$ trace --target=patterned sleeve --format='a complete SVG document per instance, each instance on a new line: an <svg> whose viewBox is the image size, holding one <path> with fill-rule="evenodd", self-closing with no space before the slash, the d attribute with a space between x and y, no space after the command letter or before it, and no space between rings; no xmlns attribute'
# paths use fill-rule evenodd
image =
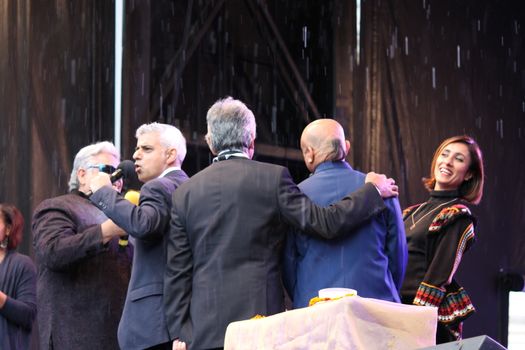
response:
<svg viewBox="0 0 525 350"><path fill-rule="evenodd" d="M423 281L420 284L414 300L414 304L418 305L439 307L446 303L445 298L455 298L457 303L466 305L470 303L470 299L466 301L462 299L468 299L462 288L458 289L455 294L447 292L447 288L451 283L461 261L463 255L473 242L474 238L474 221L467 208L460 205L444 209L434 220L430 228L429 239L429 243L427 249L427 254L429 261L428 268ZM442 311L440 314L448 312Z"/></svg>

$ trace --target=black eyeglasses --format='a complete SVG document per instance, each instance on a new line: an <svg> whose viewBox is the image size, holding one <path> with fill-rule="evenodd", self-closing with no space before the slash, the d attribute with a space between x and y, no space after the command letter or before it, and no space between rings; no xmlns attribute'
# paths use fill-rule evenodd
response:
<svg viewBox="0 0 525 350"><path fill-rule="evenodd" d="M96 168L100 171L109 174L111 174L115 172L115 167L110 165L104 164L97 164L95 165L90 165L86 168L90 169L92 168Z"/></svg>

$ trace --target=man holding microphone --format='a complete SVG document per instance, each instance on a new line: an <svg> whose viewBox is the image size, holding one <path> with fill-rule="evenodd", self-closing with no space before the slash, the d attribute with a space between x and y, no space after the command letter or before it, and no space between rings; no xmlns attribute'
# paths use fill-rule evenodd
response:
<svg viewBox="0 0 525 350"><path fill-rule="evenodd" d="M189 178L180 168L186 154L185 140L181 132L172 125L157 123L141 125L136 131L137 145L133 156L138 177L144 184L141 189L138 207L120 196L112 188L108 174L99 173L91 183L92 195L89 199L118 225L134 238L134 253L132 273L125 304L118 331L118 339L121 349L172 349L163 312L163 282L166 258L165 253L165 240L169 230L169 226L172 194L178 186Z"/></svg>

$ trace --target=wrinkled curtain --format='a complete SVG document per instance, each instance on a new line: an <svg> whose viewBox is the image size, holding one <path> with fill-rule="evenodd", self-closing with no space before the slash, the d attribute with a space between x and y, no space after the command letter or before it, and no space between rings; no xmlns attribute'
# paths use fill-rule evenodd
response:
<svg viewBox="0 0 525 350"><path fill-rule="evenodd" d="M2 114L0 122L0 142L1 146L0 169L0 201L16 204L22 211L26 220L25 236L20 250L27 253L31 248L30 221L32 210L43 199L68 192L67 186L74 156L81 147L93 142L113 138L113 89L114 3L104 1L70 1L38 2L1 0L0 5L0 109Z"/></svg>
<svg viewBox="0 0 525 350"><path fill-rule="evenodd" d="M267 14L261 2L234 0L205 2L139 1L127 2L123 81L123 154L129 158L135 143L133 133L137 126L163 116L160 121L173 122L189 133L190 174L209 164L209 153L200 136L205 132L204 118L207 107L217 98L230 94L249 101L258 118L260 137L272 161L304 169L297 149L300 132L316 108L320 116L333 116L344 125L353 147L348 159L357 170L383 172L395 178L400 187L402 206L425 201L427 196L420 179L428 175L431 158L437 145L448 136L466 133L476 138L484 153L486 176L484 199L473 211L479 219L476 244L465 257L458 275L479 310L466 324L465 335L487 334L496 339L498 313L496 281L501 268L525 272L525 207L522 200L525 193L525 69L524 44L525 6L522 1L362 0L358 51L357 42L356 1L339 0L324 2L267 1ZM21 251L30 252L29 222L33 208L43 199L66 192L74 154L86 143L113 138L113 53L114 1L83 1L63 0L51 2L0 0L0 200L20 206L26 219L26 235ZM183 33L199 43L187 57L182 50L178 62L185 69L180 78L167 77L174 90L163 102L156 93L167 86L159 80L181 44ZM159 115L150 113L154 104L164 109Z"/></svg>
<svg viewBox="0 0 525 350"><path fill-rule="evenodd" d="M367 0L362 2L359 65L356 58L355 7L341 0L340 5L349 23L346 33L339 36L336 52L337 75L336 84L342 87L337 99L337 109L345 116L353 146L352 160L357 168L367 171L372 170L386 173L395 178L400 186L402 206L424 202L428 196L421 183L421 177L428 176L433 152L444 139L457 134L469 134L477 140L484 154L486 177L484 197L480 205L473 209L478 219L477 242L464 259L458 276L478 307L478 313L466 323L465 336L487 334L497 339L497 326L499 315L497 280L500 269L525 272L525 207L522 202L525 191L525 69L524 39L525 7L522 2L470 1L415 1Z"/></svg>

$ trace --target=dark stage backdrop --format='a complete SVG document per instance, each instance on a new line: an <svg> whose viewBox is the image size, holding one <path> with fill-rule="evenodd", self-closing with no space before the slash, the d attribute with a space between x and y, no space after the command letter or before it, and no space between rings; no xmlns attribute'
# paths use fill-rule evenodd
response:
<svg viewBox="0 0 525 350"><path fill-rule="evenodd" d="M98 140L113 138L114 4L110 1L60 1L52 2L1 0L0 5L0 124L1 157L0 162L0 201L13 203L23 210L26 220L26 235L21 249L27 252L31 250L30 221L32 210L43 199L66 192L74 155L83 146Z"/></svg>
<svg viewBox="0 0 525 350"><path fill-rule="evenodd" d="M367 0L363 2L363 55L359 67L353 66L354 74L348 74L353 95L345 95L353 102L353 123L350 128L354 140L355 164L362 169L376 169L394 175L401 187L401 201L403 206L424 201L427 197L419 178L429 175L431 158L435 149L443 139L456 134L470 134L478 141L484 153L486 174L484 198L474 212L478 216L477 242L471 251L466 254L457 277L472 297L478 312L465 323L465 336L487 334L496 339L505 340L498 325L505 315L499 304L498 278L501 269L525 272L525 206L522 199L525 194L525 55L524 47L525 29L525 3L516 1L396 1Z"/></svg>
<svg viewBox="0 0 525 350"><path fill-rule="evenodd" d="M0 201L12 203L21 209L25 218L24 238L19 250L23 253L33 256L30 228L32 211L43 199L67 192L73 157L80 148L90 143L113 137L114 7L113 1L77 1L73 0L51 1L34 1L0 0ZM31 348L36 350L37 346L34 341ZM38 333L33 333L34 340Z"/></svg>
<svg viewBox="0 0 525 350"><path fill-rule="evenodd" d="M465 336L485 334L500 340L498 325L501 314L497 282L500 269L525 273L525 207L522 199L525 192L525 68L524 45L525 5L520 1L361 0L360 25L356 21L356 1L216 0L212 1L136 0L126 2L125 19L122 153L125 158L131 157L136 126L149 121L169 122L181 128L189 143L187 160L183 166L190 175L208 165L210 158L203 140L206 110L217 98L230 95L244 100L255 113L258 125L256 159L288 165L297 181L307 176L298 148L299 135L306 124L319 116L337 118L345 127L353 146L348 159L357 170L383 172L395 177L400 185L402 206L424 201L427 196L419 180L428 174L433 151L444 138L466 132L477 139L484 152L486 171L485 195L480 205L474 209L479 219L477 244L464 258L458 277L473 299L479 311L465 323ZM0 0L0 190L0 201L16 203L29 221L32 210L42 199L66 192L73 155L85 144L113 137L113 1L66 0L51 2ZM30 234L27 228L22 252L30 253Z"/></svg>

